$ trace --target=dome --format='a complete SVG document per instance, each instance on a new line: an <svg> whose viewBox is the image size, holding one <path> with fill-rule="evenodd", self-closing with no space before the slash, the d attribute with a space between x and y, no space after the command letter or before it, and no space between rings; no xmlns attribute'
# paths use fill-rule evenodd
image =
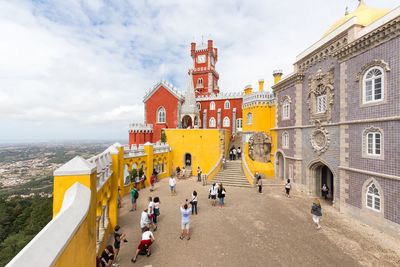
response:
<svg viewBox="0 0 400 267"><path fill-rule="evenodd" d="M324 37L325 37L331 33L351 19L351 18L356 17L356 21L355 23L364 27L369 25L388 13L389 11L388 9L372 8L367 6L364 1L360 1L360 3L355 11L352 12L347 14L340 19L336 22L327 30L323 36Z"/></svg>

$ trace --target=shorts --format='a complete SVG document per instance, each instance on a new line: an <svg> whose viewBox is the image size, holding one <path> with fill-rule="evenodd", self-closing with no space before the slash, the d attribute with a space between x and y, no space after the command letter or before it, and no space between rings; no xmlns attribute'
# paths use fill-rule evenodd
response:
<svg viewBox="0 0 400 267"><path fill-rule="evenodd" d="M189 230L189 227L190 223L184 223L182 222L181 226L182 230L186 230L185 229Z"/></svg>
<svg viewBox="0 0 400 267"><path fill-rule="evenodd" d="M120 247L120 242L114 242L114 247L115 249L119 249Z"/></svg>
<svg viewBox="0 0 400 267"><path fill-rule="evenodd" d="M175 187L177 186L170 186L171 191L175 190Z"/></svg>
<svg viewBox="0 0 400 267"><path fill-rule="evenodd" d="M136 203L137 199L131 199L131 203L134 204Z"/></svg>
<svg viewBox="0 0 400 267"><path fill-rule="evenodd" d="M211 195L211 199L215 200L216 199L216 195Z"/></svg>
<svg viewBox="0 0 400 267"><path fill-rule="evenodd" d="M149 239L150 240L141 240L140 244L139 244L137 249L141 250L147 246L148 247L150 247L152 243L153 242Z"/></svg>
<svg viewBox="0 0 400 267"><path fill-rule="evenodd" d="M286 192L286 194L289 194L290 190L290 188L285 188Z"/></svg>
<svg viewBox="0 0 400 267"><path fill-rule="evenodd" d="M314 222L315 223L319 223L321 216L313 215L312 214L312 218Z"/></svg>

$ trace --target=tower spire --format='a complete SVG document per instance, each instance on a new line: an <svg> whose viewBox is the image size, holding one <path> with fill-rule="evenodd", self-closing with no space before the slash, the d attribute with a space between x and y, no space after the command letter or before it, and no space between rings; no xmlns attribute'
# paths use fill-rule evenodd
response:
<svg viewBox="0 0 400 267"><path fill-rule="evenodd" d="M358 4L359 8L361 5L366 5L365 0L357 0L359 1L359 6Z"/></svg>
<svg viewBox="0 0 400 267"><path fill-rule="evenodd" d="M345 16L349 15L349 10L347 5L345 11Z"/></svg>

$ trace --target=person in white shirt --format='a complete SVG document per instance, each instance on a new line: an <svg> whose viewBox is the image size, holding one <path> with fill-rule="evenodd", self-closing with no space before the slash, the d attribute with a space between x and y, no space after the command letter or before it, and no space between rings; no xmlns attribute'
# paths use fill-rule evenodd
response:
<svg viewBox="0 0 400 267"><path fill-rule="evenodd" d="M151 246L152 244L155 240L153 233L152 233L147 226L146 228L145 226L144 231L142 234L142 239L137 248L135 256L130 260L134 263L135 263L137 259L137 257L140 251L145 248L147 249L147 256L149 257L151 254Z"/></svg>
<svg viewBox="0 0 400 267"><path fill-rule="evenodd" d="M153 223L151 219L149 218L148 209L149 208L145 208L142 212L141 214L140 225L142 231L143 233L146 227L148 228L152 227L156 232L157 228Z"/></svg>
<svg viewBox="0 0 400 267"><path fill-rule="evenodd" d="M209 190L209 197L211 200L211 202L212 206L216 206L216 200L217 192L218 188L214 182L213 184Z"/></svg>
<svg viewBox="0 0 400 267"><path fill-rule="evenodd" d="M197 209L197 205L198 199L197 192L195 191L193 191L192 196L190 203L192 207L192 216L195 212L196 216L198 214Z"/></svg>
<svg viewBox="0 0 400 267"><path fill-rule="evenodd" d="M232 150L233 154L233 160L236 160L237 152L236 148L233 148L233 152Z"/></svg>
<svg viewBox="0 0 400 267"><path fill-rule="evenodd" d="M153 200L151 196L149 198L148 211L149 219L154 222L154 218L155 214L154 216L155 202L154 204Z"/></svg>
<svg viewBox="0 0 400 267"><path fill-rule="evenodd" d="M176 195L176 181L175 177L172 177L172 175L169 179L169 184L171 192L171 195Z"/></svg>
<svg viewBox="0 0 400 267"><path fill-rule="evenodd" d="M182 241L186 235L187 236L187 240L190 240L189 228L190 222L190 218L191 208L188 207L187 199L185 203L185 204L180 207L181 215L181 224L182 230L180 238Z"/></svg>

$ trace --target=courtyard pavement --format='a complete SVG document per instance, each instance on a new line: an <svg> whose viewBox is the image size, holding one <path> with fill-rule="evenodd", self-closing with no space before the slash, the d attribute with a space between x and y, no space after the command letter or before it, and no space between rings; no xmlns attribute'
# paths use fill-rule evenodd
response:
<svg viewBox="0 0 400 267"><path fill-rule="evenodd" d="M264 266L400 266L400 245L388 237L387 246L381 246L382 236L373 229L341 214L326 203L322 202L323 209L322 230L316 230L311 221L310 208L313 199L298 193L287 199L282 188L265 188L264 194L258 194L255 189L227 187L226 207L212 207L207 199L209 186L203 186L193 179L177 181L177 196L170 196L167 178L156 184L156 190L150 193L148 188L139 191L138 210L130 213L130 200L128 195L123 200L123 206L119 212L119 223L129 242L122 244L119 257L119 266ZM139 256L135 265L130 261L141 238L141 233L139 224L141 211L147 206L149 196L159 196L161 201L158 229L154 234L156 240L152 247L151 257ZM191 217L191 240L180 240L180 213L179 206L190 197L193 190L199 193L199 214Z"/></svg>

